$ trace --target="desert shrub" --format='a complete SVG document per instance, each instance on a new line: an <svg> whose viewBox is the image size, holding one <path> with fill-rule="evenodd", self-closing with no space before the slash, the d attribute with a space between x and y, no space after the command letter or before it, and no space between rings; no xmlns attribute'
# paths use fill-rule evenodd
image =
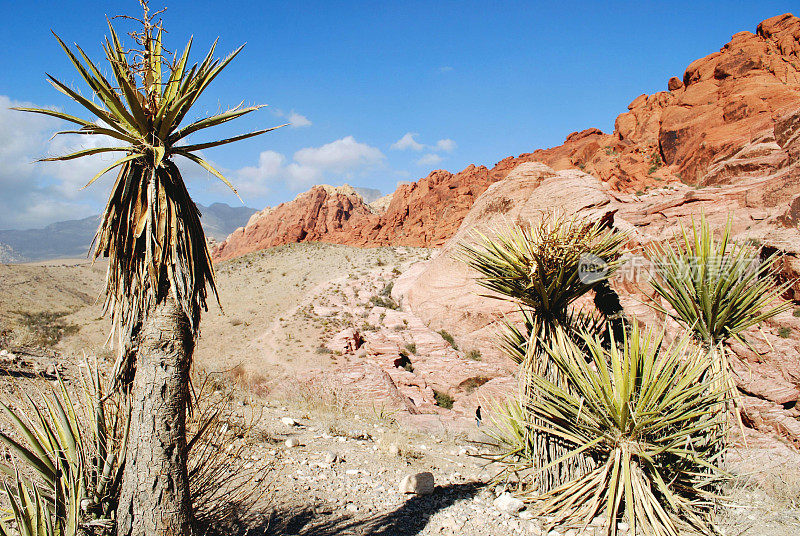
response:
<svg viewBox="0 0 800 536"><path fill-rule="evenodd" d="M454 403L454 399L452 396L445 392L434 390L434 397L437 404L439 406L446 409L452 409Z"/></svg>
<svg viewBox="0 0 800 536"><path fill-rule="evenodd" d="M609 535L617 533L617 522L624 514L632 534L676 535L684 525L704 534L715 533L709 521L714 507L713 485L719 476L715 465L722 456L722 429L716 417L721 386L709 379L710 364L703 350L693 345L688 337L670 345L664 344L663 335L639 329L635 324L622 341L606 346L598 336L584 332L578 345L562 327L544 348L571 388L560 387L532 370L527 379L537 396L516 401L497 412L495 437L506 449L495 458L523 480L525 497L532 502L534 512L551 520L551 525L585 526L600 514L607 518ZM536 477L543 469L530 433L533 427L566 446L566 455L550 463L556 467L579 455L589 462L583 472L542 494L536 486Z"/></svg>
<svg viewBox="0 0 800 536"><path fill-rule="evenodd" d="M239 392L233 387L217 381L216 375L195 372L193 380L193 409L187 421L189 483L194 514L199 526L212 527L219 533L226 534L224 527L233 526L251 513L256 503L268 490L268 483L262 483L273 468L263 462L253 463L250 455L253 443L269 441L268 437L255 426L261 418L261 412L248 405L250 412L244 417L237 417Z"/></svg>
<svg viewBox="0 0 800 536"><path fill-rule="evenodd" d="M791 336L792 332L791 328L790 328L786 326L780 326L778 330L778 336L782 338L788 338Z"/></svg>
<svg viewBox="0 0 800 536"><path fill-rule="evenodd" d="M394 281L389 281L384 287L381 291L379 296L387 297L391 296L391 293L393 289Z"/></svg>
<svg viewBox="0 0 800 536"><path fill-rule="evenodd" d="M442 329L437 332L453 349L458 350L458 346L455 342L454 338L450 333L443 329Z"/></svg>
<svg viewBox="0 0 800 536"><path fill-rule="evenodd" d="M80 328L78 325L66 322L64 318L71 313L67 312L53 312L49 311L35 312L30 312L16 311L21 327L25 330L22 342L29 345L48 347L56 345L64 336L69 336L78 332Z"/></svg>
<svg viewBox="0 0 800 536"><path fill-rule="evenodd" d="M458 386L459 389L462 389L469 394L473 392L476 389L488 382L491 378L484 376L475 376L467 379L461 382Z"/></svg>
<svg viewBox="0 0 800 536"><path fill-rule="evenodd" d="M374 306L378 307L382 307L395 310L399 308L399 305L391 298L378 295L370 297L370 303Z"/></svg>
<svg viewBox="0 0 800 536"><path fill-rule="evenodd" d="M466 352L465 357L470 360L477 361L481 361L482 359L482 355L479 349L473 349Z"/></svg>
<svg viewBox="0 0 800 536"><path fill-rule="evenodd" d="M318 354L331 354L332 350L324 346L320 346L315 349L315 353Z"/></svg>
<svg viewBox="0 0 800 536"><path fill-rule="evenodd" d="M656 151L654 151L651 157L651 164L648 170L648 175L653 173L663 166L663 162L660 153Z"/></svg>
<svg viewBox="0 0 800 536"><path fill-rule="evenodd" d="M409 352L411 354L416 355L417 351L417 349L416 344L412 342L413 343L408 343L404 345L405 350Z"/></svg>
<svg viewBox="0 0 800 536"><path fill-rule="evenodd" d="M797 318L800 318L800 308L796 308L793 312L793 316Z"/></svg>

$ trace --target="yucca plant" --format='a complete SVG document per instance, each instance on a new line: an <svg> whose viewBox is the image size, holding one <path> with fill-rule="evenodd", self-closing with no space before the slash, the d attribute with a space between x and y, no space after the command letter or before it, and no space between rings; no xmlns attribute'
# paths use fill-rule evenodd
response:
<svg viewBox="0 0 800 536"><path fill-rule="evenodd" d="M95 533L112 534L114 516L120 491L125 453L125 439L128 429L128 409L124 407L125 396L107 396L103 391L97 368L83 376L83 386L78 403L74 403L63 380L59 376L57 386L41 396L39 404L26 396L27 408L14 410L0 400L0 406L13 425L14 435L0 430L0 441L6 445L16 460L16 465L0 464L0 471L6 475L5 491L12 508L12 517L23 534L51 534L72 536L80 529L91 528ZM13 487L8 482L9 478L13 479Z"/></svg>
<svg viewBox="0 0 800 536"><path fill-rule="evenodd" d="M65 133L106 136L122 143L118 146L86 149L46 160L69 160L105 152L121 152L125 155L91 179L87 186L111 169L120 168L95 238L94 258L109 257L105 294L105 309L111 313L120 346L114 374L116 384L131 393L131 425L123 485L117 517L119 534L189 534L192 518L186 461L185 413L189 398L189 370L201 313L206 306L207 286L216 294L213 270L197 207L191 199L174 157L185 156L230 186L226 178L197 152L262 134L274 129L265 129L217 141L187 143L187 136L256 111L260 106L242 106L183 125L193 106L211 83L242 49L240 48L223 60L214 60L215 44L201 63L188 67L192 41L170 62L162 46L162 26L149 13L146 1L142 1L145 11L141 31L130 34L139 47L126 50L109 22L110 39L103 44L112 79L108 80L78 45L74 51L57 38L59 43L93 94L89 99L59 80L48 76L53 86L89 111L94 119L86 120L56 110L27 108L21 110L55 117L81 126Z"/></svg>
<svg viewBox="0 0 800 536"><path fill-rule="evenodd" d="M526 497L537 514L552 518L552 525L585 527L601 514L606 518L607 534L617 534L617 521L624 517L630 526L630 534L677 535L680 528L691 528L705 535L714 533L711 517L715 503L712 485L721 477L715 465L722 452L719 447L722 438L715 419L720 392L716 391L708 374L710 366L701 349L693 345L688 337L669 345L663 344L663 334L642 330L634 323L623 339L608 346L595 334L583 332L580 345L562 328L557 329L553 338L543 346L571 388L567 389L532 371L527 380L535 385L539 396L526 400L500 422L495 436L506 446L506 452L497 458L525 480L546 469L530 458L531 445L521 430L532 426L541 433L562 440L570 448L563 457L551 462L554 467L580 455L590 460L592 469L543 494L530 487Z"/></svg>
<svg viewBox="0 0 800 536"><path fill-rule="evenodd" d="M732 373L726 343L733 340L749 345L744 335L745 331L790 308L790 304L781 299L781 295L793 284L792 280L776 287L777 265L777 253L763 259L759 258L757 250L748 244L732 241L730 219L717 238L703 214L698 225L693 221L690 228L682 227L682 234L673 242L657 243L646 248L647 255L656 267L655 276L650 282L657 297L663 299L666 305L656 301L649 302L652 307L673 319L690 332L706 350L711 362L714 375L731 394L726 398L734 405L738 404L738 393Z"/></svg>
<svg viewBox="0 0 800 536"><path fill-rule="evenodd" d="M507 322L499 345L509 357L530 371L565 387L563 379L540 343L548 343L556 329L561 328L576 334L584 328L599 333L607 333L607 309L583 311L573 309L574 302L591 291L601 289L609 293L608 279L621 264L621 248L627 235L614 230L603 220L592 222L580 217L549 212L542 215L541 221L534 225L516 226L491 234L477 234L472 242L461 244L460 257L479 274L478 283L494 293L487 296L513 301L519 306L521 318L520 323ZM525 428L526 440L531 442L532 454L541 466L549 466L550 462L564 455L566 447L558 438L538 433L535 428ZM588 470L583 460L577 458L559 467L551 467L538 477L540 491L554 488L574 475ZM535 386L525 384L523 397L536 398Z"/></svg>

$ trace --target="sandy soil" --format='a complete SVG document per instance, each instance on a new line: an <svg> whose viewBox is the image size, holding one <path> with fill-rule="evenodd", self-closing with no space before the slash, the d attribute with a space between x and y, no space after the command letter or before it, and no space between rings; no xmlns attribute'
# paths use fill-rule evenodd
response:
<svg viewBox="0 0 800 536"><path fill-rule="evenodd" d="M391 329L404 341L414 330L405 330L403 312L368 305L372 296L416 262L429 258L431 251L406 248L361 249L323 244L284 246L217 265L222 311L214 303L204 317L195 358L198 367L215 374L219 381L239 380L232 420L248 421L252 433L235 441L244 445L238 455L253 485L267 492L247 515L240 534L309 535L412 535L455 534L469 536L504 534L541 534L542 520L504 513L494 506L495 496L504 490L489 484L495 469L472 455L486 448L477 443L487 438L471 419L461 419L462 427L439 426L436 430L412 428L384 407L359 404L352 396L342 397L333 383L291 383L292 376L321 375L348 366L348 358L321 350L342 327L392 321L398 325ZM11 396L9 378L29 377L51 383L58 368L73 386L82 354L97 355L107 368L112 353L102 347L109 326L96 299L102 289L105 266L59 261L37 265L0 266L0 349L11 350L17 357L5 360L9 373L0 376L2 396ZM738 446L728 458L735 477L718 524L725 535L787 536L800 534L800 456L797 451L770 438L754 435L747 447ZM30 346L32 328L21 313L61 312L62 340L48 348ZM431 495L407 495L399 491L401 477L422 471L433 473L437 487ZM271 389L277 383L291 387L283 390ZM298 446L287 446L287 439L297 439ZM453 354L449 359L463 358L463 352ZM290 417L295 423L288 426L283 420Z"/></svg>

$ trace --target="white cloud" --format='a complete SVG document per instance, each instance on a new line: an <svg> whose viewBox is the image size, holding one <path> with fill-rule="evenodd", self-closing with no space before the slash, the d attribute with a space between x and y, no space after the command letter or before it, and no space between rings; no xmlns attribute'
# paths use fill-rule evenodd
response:
<svg viewBox="0 0 800 536"><path fill-rule="evenodd" d="M426 147L422 144L421 144L413 138L419 134L408 132L396 142L391 145L390 148L396 150L406 150L410 149L416 151L421 151Z"/></svg>
<svg viewBox="0 0 800 536"><path fill-rule="evenodd" d="M451 66L442 66L438 69L440 73L452 72L455 69Z"/></svg>
<svg viewBox="0 0 800 536"><path fill-rule="evenodd" d="M389 147L395 150L406 150L410 149L418 152L425 150L432 152L452 152L458 147L454 140L447 138L438 140L435 145L428 145L418 142L415 138L419 133L408 132L396 142ZM434 158L430 155L425 155L420 161L427 159L428 161L432 162ZM442 160L440 157L434 164Z"/></svg>
<svg viewBox="0 0 800 536"><path fill-rule="evenodd" d="M292 111L288 117L292 128L298 128L311 126L312 122L305 116L298 113Z"/></svg>
<svg viewBox="0 0 800 536"><path fill-rule="evenodd" d="M439 163L443 160L442 157L434 153L428 153L416 161L416 164L422 166L428 166L435 165Z"/></svg>
<svg viewBox="0 0 800 536"><path fill-rule="evenodd" d="M258 165L245 167L238 170L237 174L240 179L237 183L238 187L242 194L248 195L259 196L266 195L269 191L269 183L281 174L283 165L286 159L283 155L274 151L268 150L260 153L259 158Z"/></svg>
<svg viewBox="0 0 800 536"><path fill-rule="evenodd" d="M111 153L62 162L35 163L40 158L66 154L84 148L98 147L109 144L107 140L88 136L59 136L49 139L53 132L65 123L53 118L8 109L13 106L36 107L31 103L15 101L7 96L0 95L0 193L0 228L17 228L40 227L55 221L84 217L98 211L110 186L99 181L88 190L79 190L98 171L122 155Z"/></svg>
<svg viewBox="0 0 800 536"><path fill-rule="evenodd" d="M306 147L295 152L291 161L287 165L285 156L273 151L262 152L259 158L259 165L242 168L236 172L237 181L243 192L259 195L267 190L269 182L282 180L294 189L302 189L328 180L347 179L360 175L383 164L385 156L379 149L357 141L353 136L348 136L318 147Z"/></svg>
<svg viewBox="0 0 800 536"><path fill-rule="evenodd" d="M279 109L272 110L276 116L286 118L290 124L290 128L299 128L308 127L312 125L312 121L305 116L293 110L291 112L287 113Z"/></svg>
<svg viewBox="0 0 800 536"><path fill-rule="evenodd" d="M436 142L436 149L447 152L451 152L457 148L456 142L451 139L447 138L448 139L442 139Z"/></svg>

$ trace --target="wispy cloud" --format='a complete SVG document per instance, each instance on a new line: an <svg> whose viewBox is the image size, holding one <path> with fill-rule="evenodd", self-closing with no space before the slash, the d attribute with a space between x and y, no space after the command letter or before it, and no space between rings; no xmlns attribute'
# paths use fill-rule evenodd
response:
<svg viewBox="0 0 800 536"><path fill-rule="evenodd" d="M443 159L441 156L434 153L429 153L424 155L416 161L416 164L422 166L429 166L439 164Z"/></svg>
<svg viewBox="0 0 800 536"><path fill-rule="evenodd" d="M282 110L278 109L274 109L273 112L276 116L281 117L287 119L290 125L290 128L298 128L309 127L314 123L305 116L293 110L287 113Z"/></svg>
<svg viewBox="0 0 800 536"><path fill-rule="evenodd" d="M426 147L422 144L421 144L414 139L419 134L417 133L407 132L409 133L404 134L401 138L390 146L391 149L398 150L408 150L421 151Z"/></svg>
<svg viewBox="0 0 800 536"><path fill-rule="evenodd" d="M419 142L414 138L420 134L409 131L389 147L394 150L411 150L419 152L425 150L433 152L452 152L458 147L454 140L447 138L438 140L435 145L427 145Z"/></svg>
<svg viewBox="0 0 800 536"><path fill-rule="evenodd" d="M442 73L452 72L455 69L451 66L440 66L438 69L439 72Z"/></svg>
<svg viewBox="0 0 800 536"><path fill-rule="evenodd" d="M454 151L457 147L456 142L451 139L447 138L448 139L444 139L438 140L436 144L436 148L442 151L449 152L447 153Z"/></svg>

